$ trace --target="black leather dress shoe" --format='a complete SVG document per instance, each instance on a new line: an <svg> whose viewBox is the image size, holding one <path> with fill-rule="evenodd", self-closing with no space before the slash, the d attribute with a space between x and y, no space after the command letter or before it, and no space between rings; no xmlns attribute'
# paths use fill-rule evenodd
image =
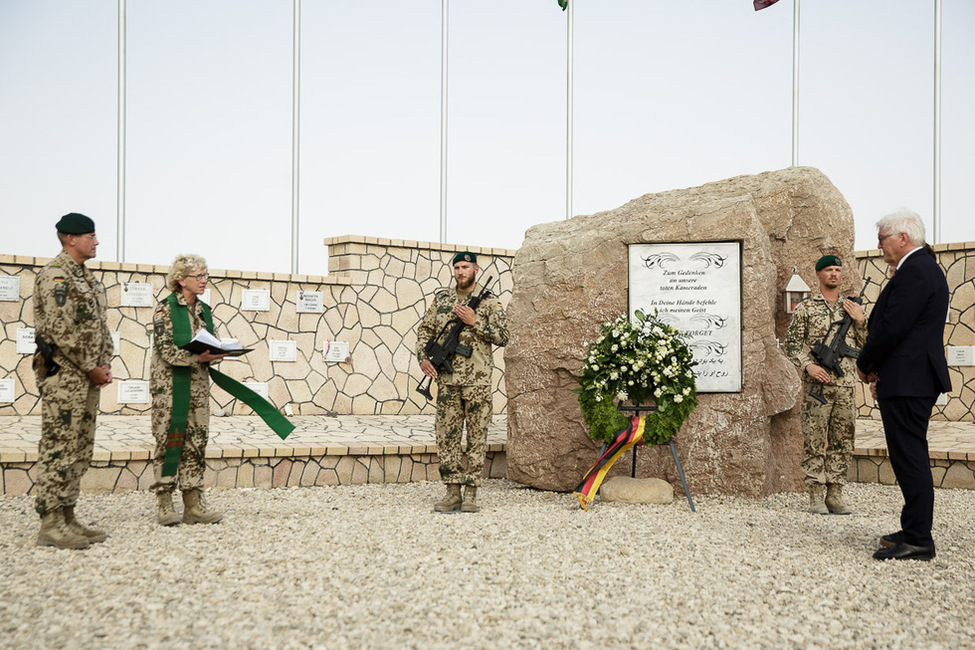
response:
<svg viewBox="0 0 975 650"><path fill-rule="evenodd" d="M903 542L903 532L899 530L898 532L886 535L883 535L880 539L880 547L890 547L894 546L899 543Z"/></svg>
<svg viewBox="0 0 975 650"><path fill-rule="evenodd" d="M928 561L933 559L936 555L935 546L916 546L904 542L900 542L892 546L879 549L873 554L873 558L879 560L898 559L896 560L912 559Z"/></svg>

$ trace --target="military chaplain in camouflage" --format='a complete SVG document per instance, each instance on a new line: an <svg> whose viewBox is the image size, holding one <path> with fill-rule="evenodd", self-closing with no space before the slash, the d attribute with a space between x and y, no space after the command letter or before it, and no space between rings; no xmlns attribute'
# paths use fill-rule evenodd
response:
<svg viewBox="0 0 975 650"><path fill-rule="evenodd" d="M171 265L166 284L172 293L158 303L153 318L153 352L150 365L150 391L152 395L151 426L156 445L153 463L155 482L151 487L157 497L157 522L167 527L180 523L215 523L221 520L223 514L207 507L203 494L205 454L209 433L210 376L209 363L225 356L207 351L199 354L178 348L174 342L174 314L188 320L190 336L205 328L204 310L209 318L209 308L198 298L205 290L209 276L206 261L197 255L179 255ZM188 369L188 405L183 404L186 420L185 431L176 432L175 438L169 435L174 412L174 374L180 375L179 368ZM176 475L163 476L168 449L176 445L174 460ZM181 518L175 510L171 496L178 485L182 493L184 510Z"/></svg>
<svg viewBox="0 0 975 650"><path fill-rule="evenodd" d="M842 487L845 483L854 443L856 413L854 398L854 387L857 376L854 358L843 356L839 364L844 376L839 377L817 364L809 349L817 342L830 343L824 338L834 336L846 313L851 316L854 325L848 329L845 344L858 350L863 346L867 335L866 318L861 304L839 295L843 262L835 255L823 255L815 266L820 293L802 301L796 307L786 338L786 353L802 375L801 427L804 440L801 463L810 497L810 512L818 514L850 514L851 510L842 498ZM821 383L826 404L821 402L809 393Z"/></svg>
<svg viewBox="0 0 975 650"><path fill-rule="evenodd" d="M34 368L41 397L42 432L38 452L38 472L35 508L42 518L36 545L62 548L83 549L106 538L105 531L85 527L74 516L82 478L92 459L100 389L112 381L111 366L113 344L107 321L107 300L105 288L84 264L95 256L98 243L93 220L83 214L71 213L60 218L55 228L63 250L38 274L33 298L36 351L34 358Z"/></svg>
<svg viewBox="0 0 975 650"><path fill-rule="evenodd" d="M418 328L417 355L423 374L437 380L436 415L435 427L441 478L447 487L447 497L435 505L436 512L477 512L476 494L483 474L487 435L493 414L492 381L493 364L492 345L505 346L509 339L506 316L499 302L491 297L482 301L475 311L467 305L475 291L475 282L478 270L476 254L462 251L453 257L453 273L456 284L455 289L439 289ZM425 353L425 344L443 334L446 324L458 318L466 325L460 335L459 343L473 348L469 359L457 354L451 359L453 373L439 374ZM466 421L467 451L463 453L461 440ZM465 491L461 497L461 484Z"/></svg>

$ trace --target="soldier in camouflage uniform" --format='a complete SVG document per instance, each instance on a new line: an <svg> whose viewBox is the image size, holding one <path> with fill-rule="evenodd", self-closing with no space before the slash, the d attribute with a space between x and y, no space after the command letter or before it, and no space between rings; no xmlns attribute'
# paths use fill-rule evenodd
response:
<svg viewBox="0 0 975 650"><path fill-rule="evenodd" d="M82 478L92 459L100 389L111 382L112 340L107 322L107 301L105 288L83 264L95 256L98 242L93 221L85 215L72 213L61 218L56 226L63 251L40 271L36 281L34 299L35 340L39 346L34 358L34 368L41 397L42 432L38 452L38 468L35 508L42 518L36 545L63 548L82 549L107 538L104 531L84 527L74 516Z"/></svg>
<svg viewBox="0 0 975 650"><path fill-rule="evenodd" d="M801 425L804 441L801 464L810 497L810 512L821 514L850 514L851 510L841 496L853 450L856 416L854 398L854 387L856 378L855 359L843 356L839 364L843 374L839 377L817 364L809 349L816 342L830 343L846 313L853 318L853 326L848 330L845 343L852 348L860 349L865 341L867 332L864 310L860 304L838 294L842 273L842 262L836 255L825 255L816 263L816 272L819 283L819 294L802 301L796 307L786 338L786 353L802 375ZM814 389L819 390L821 384L825 405L809 394Z"/></svg>
<svg viewBox="0 0 975 650"><path fill-rule="evenodd" d="M435 505L436 512L477 512L476 494L483 472L487 434L492 419L493 405L491 385L493 366L492 345L506 346L509 336L505 314L499 302L491 297L482 301L475 311L467 305L474 293L478 270L476 254L462 251L453 257L453 270L456 288L439 290L418 328L417 357L426 376L436 379L438 387L436 402L436 436L441 477L447 488L447 497ZM454 355L451 361L453 373L438 373L425 352L426 343L443 335L445 325L458 318L466 325L460 335L459 344L472 347L471 357ZM466 422L467 432L467 453L463 453L461 441ZM461 497L461 484L465 491Z"/></svg>
<svg viewBox="0 0 975 650"><path fill-rule="evenodd" d="M153 464L156 482L151 486L157 497L157 520L159 524L168 526L180 523L217 523L223 514L207 507L202 491L205 466L205 452L208 439L210 388L208 364L227 355L206 351L199 354L180 349L173 341L173 319L172 308L168 296L157 304L153 320L153 351L150 367L150 389L152 396L151 424L156 446ZM173 292L177 305L186 309L191 335L204 328L203 303L197 297L205 291L208 278L206 261L198 255L179 256L173 261L167 280L168 288ZM174 367L190 367L190 379L188 417L176 476L162 476L173 412ZM182 492L184 507L182 518L175 512L172 496L177 485Z"/></svg>

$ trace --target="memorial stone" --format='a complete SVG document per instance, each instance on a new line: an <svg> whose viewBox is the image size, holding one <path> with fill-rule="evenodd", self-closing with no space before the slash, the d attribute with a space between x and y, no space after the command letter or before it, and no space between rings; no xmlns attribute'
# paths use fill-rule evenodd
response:
<svg viewBox="0 0 975 650"><path fill-rule="evenodd" d="M599 447L588 436L574 391L587 343L595 338L601 324L628 311L628 248L629 244L741 241L742 260L742 389L738 392L699 394L699 405L674 440L692 492L758 496L784 490L801 490L800 454L801 439L796 398L800 388L799 376L780 348L790 318L782 309L781 291L796 266L809 286L815 286L814 263L825 252L853 260L854 227L852 212L842 195L818 169L798 167L715 182L699 187L646 195L613 210L532 227L512 266L514 289L508 310L512 338L504 353L509 414L508 479L543 489L571 491L595 460ZM679 485L676 470L668 449L638 450L637 477L657 476ZM629 474L631 462L622 459L612 473ZM859 286L854 273L846 275L843 290Z"/></svg>

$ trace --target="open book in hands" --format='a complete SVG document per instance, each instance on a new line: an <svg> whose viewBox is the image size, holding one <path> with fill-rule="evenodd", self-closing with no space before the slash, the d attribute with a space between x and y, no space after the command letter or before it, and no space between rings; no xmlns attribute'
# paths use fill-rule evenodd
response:
<svg viewBox="0 0 975 650"><path fill-rule="evenodd" d="M211 334L205 329L200 329L190 342L180 348L198 354L208 351L214 354L226 354L230 356L239 356L251 351L252 349L243 349L238 342L230 342L226 343L222 342Z"/></svg>

